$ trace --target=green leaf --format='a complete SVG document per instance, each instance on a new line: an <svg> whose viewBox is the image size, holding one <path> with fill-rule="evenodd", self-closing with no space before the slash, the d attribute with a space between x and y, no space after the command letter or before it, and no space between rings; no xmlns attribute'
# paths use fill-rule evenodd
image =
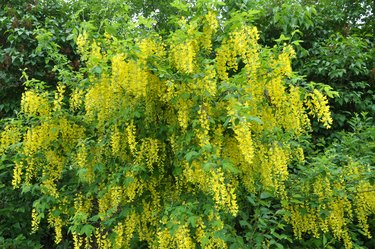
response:
<svg viewBox="0 0 375 249"><path fill-rule="evenodd" d="M196 220L200 217L198 216L190 216L187 221L192 227L196 227Z"/></svg>
<svg viewBox="0 0 375 249"><path fill-rule="evenodd" d="M84 234L88 237L90 237L95 228L91 225L89 224L84 225L81 229L80 232L81 235Z"/></svg>
<svg viewBox="0 0 375 249"><path fill-rule="evenodd" d="M222 164L223 168L223 169L235 174L240 174L241 172L241 170L237 169L234 165L233 163L228 160L224 160Z"/></svg>
<svg viewBox="0 0 375 249"><path fill-rule="evenodd" d="M191 151L189 152L185 155L185 159L190 163L196 158L199 156L199 153L195 151Z"/></svg>
<svg viewBox="0 0 375 249"><path fill-rule="evenodd" d="M262 192L260 196L260 199L265 199L273 197L273 195L271 193L267 192Z"/></svg>
<svg viewBox="0 0 375 249"><path fill-rule="evenodd" d="M210 162L206 162L208 163L204 163L202 167L204 171L208 171L207 172L209 171L217 165L217 164Z"/></svg>

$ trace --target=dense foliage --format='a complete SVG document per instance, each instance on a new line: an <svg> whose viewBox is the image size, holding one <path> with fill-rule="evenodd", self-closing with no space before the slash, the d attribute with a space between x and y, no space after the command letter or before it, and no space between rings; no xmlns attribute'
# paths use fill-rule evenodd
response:
<svg viewBox="0 0 375 249"><path fill-rule="evenodd" d="M2 3L0 28L2 33L1 48L0 115L11 117L0 120L0 246L9 248L261 248L373 248L375 203L374 172L375 153L373 60L374 56L373 23L370 17L374 10L371 1L320 1L315 6L314 1L216 1L202 0L189 4L184 1L157 2L151 1L109 1L105 7L102 1L55 1L11 1ZM343 11L339 13L334 5L341 6Z"/></svg>

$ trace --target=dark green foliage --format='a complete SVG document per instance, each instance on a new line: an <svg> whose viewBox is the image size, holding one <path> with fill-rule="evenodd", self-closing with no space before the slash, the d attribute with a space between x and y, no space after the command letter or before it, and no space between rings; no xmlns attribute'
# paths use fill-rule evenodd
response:
<svg viewBox="0 0 375 249"><path fill-rule="evenodd" d="M26 1L3 1L0 5L0 105L0 117L13 115L14 110L18 109L18 105L23 89L22 71L25 69L30 78L34 78L45 81L52 87L57 81L56 74L53 69L54 65L52 61L46 60L43 52L36 50L38 43L36 39L36 33L38 29L43 28L49 30L53 36L53 40L59 45L59 52L73 59L74 55L72 47L72 41L68 41L67 38L72 31L68 26L69 16L69 9L67 4L63 1L56 0L50 1L39 1L30 0Z"/></svg>
<svg viewBox="0 0 375 249"><path fill-rule="evenodd" d="M341 95L332 102L336 128L349 127L349 124L345 122L351 117L353 113L367 112L372 115L375 114L375 86L372 73L374 65L375 48L371 39L364 37L351 36L345 37L338 33L321 42L315 42L309 52L309 56L304 59L304 64L301 70L304 74L308 75L308 79L318 82L323 82L332 86Z"/></svg>

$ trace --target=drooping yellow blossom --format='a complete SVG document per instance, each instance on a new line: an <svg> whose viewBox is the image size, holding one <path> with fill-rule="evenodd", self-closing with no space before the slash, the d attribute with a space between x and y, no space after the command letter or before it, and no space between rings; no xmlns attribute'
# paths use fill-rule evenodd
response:
<svg viewBox="0 0 375 249"><path fill-rule="evenodd" d="M66 86L60 83L59 83L57 87L57 91L55 93L55 97L53 105L53 111L60 111L62 107L64 95Z"/></svg>
<svg viewBox="0 0 375 249"><path fill-rule="evenodd" d="M212 177L210 181L210 185L213 193L213 197L215 201L215 202L218 206L218 209L223 209L230 212L233 216L236 216L238 211L238 207L236 199L235 189L230 185L232 184L225 183L224 173L219 169L216 169L211 172Z"/></svg>
<svg viewBox="0 0 375 249"><path fill-rule="evenodd" d="M82 89L74 89L71 94L70 99L70 109L74 111L79 109L83 102L83 97L84 93Z"/></svg>
<svg viewBox="0 0 375 249"><path fill-rule="evenodd" d="M140 50L138 56L143 62L144 63L146 63L146 60L152 56L154 56L157 58L159 58L165 56L165 52L164 48L161 44L156 41L156 39L160 39L160 37L155 37L157 38L148 38L144 39L139 42L139 46Z"/></svg>
<svg viewBox="0 0 375 249"><path fill-rule="evenodd" d="M191 101L180 101L178 106L178 110L177 112L179 124L183 133L188 128L189 122L190 110L192 105Z"/></svg>
<svg viewBox="0 0 375 249"><path fill-rule="evenodd" d="M31 222L31 233L35 233L38 230L40 222L40 217L38 213L34 207L32 210L31 219L32 217Z"/></svg>
<svg viewBox="0 0 375 249"><path fill-rule="evenodd" d="M172 45L171 48L171 61L173 65L174 65L176 69L182 72L190 74L194 72L195 68L195 64L194 66L196 55L196 46L194 41L187 41L185 42L180 44Z"/></svg>
<svg viewBox="0 0 375 249"><path fill-rule="evenodd" d="M100 248L107 249L111 249L112 247L112 243L110 239L109 237L108 239L108 232L106 231L102 228L99 228L95 229L95 235L96 243L99 249Z"/></svg>
<svg viewBox="0 0 375 249"><path fill-rule="evenodd" d="M245 160L248 164L252 164L252 162L254 155L254 151L252 137L249 123L243 123L243 122L233 128L236 135L236 138L239 144L239 149L240 149Z"/></svg>
<svg viewBox="0 0 375 249"><path fill-rule="evenodd" d="M16 162L13 171L13 175L12 184L13 188L18 188L21 182L22 173L23 167L23 163L21 160L20 162Z"/></svg>
<svg viewBox="0 0 375 249"><path fill-rule="evenodd" d="M362 230L365 236L369 238L371 238L370 228L368 222L368 218L370 214L374 214L375 212L375 197L373 192L374 190L373 186L372 186L368 183L361 183L357 188L357 193L355 201L355 205L354 209L357 219Z"/></svg>
<svg viewBox="0 0 375 249"><path fill-rule="evenodd" d="M76 45L77 43L78 51L82 54L84 54L85 50L86 52L86 48L88 37L88 36L87 32L83 31L85 32L80 33L77 38Z"/></svg>
<svg viewBox="0 0 375 249"><path fill-rule="evenodd" d="M136 147L137 146L136 135L136 129L132 120L131 123L127 126L126 130L127 132L128 144L130 151L134 156L137 150Z"/></svg>
<svg viewBox="0 0 375 249"><path fill-rule="evenodd" d="M130 59L126 58L125 54L118 54L113 57L111 61L112 63L112 72L111 81L114 92L111 94L118 94L119 91L125 92L138 98L139 97L146 96L146 94L148 83L148 75L147 71L143 69L144 65L139 64L137 61Z"/></svg>
<svg viewBox="0 0 375 249"><path fill-rule="evenodd" d="M119 127L115 127L111 135L111 145L112 153L113 155L117 155L119 153L121 144L121 134L118 128Z"/></svg>
<svg viewBox="0 0 375 249"><path fill-rule="evenodd" d="M219 25L218 26L218 22L216 18L216 14L212 11L210 11L204 16L203 33L200 38L201 40L202 47L208 51L211 51L212 47L212 37L213 35L216 31Z"/></svg>
<svg viewBox="0 0 375 249"><path fill-rule="evenodd" d="M3 153L7 148L9 146L13 144L15 144L19 142L21 138L21 133L17 127L12 125L6 125L4 129L0 134L0 153Z"/></svg>
<svg viewBox="0 0 375 249"><path fill-rule="evenodd" d="M173 245L173 240L169 230L168 229L164 229L162 230L157 232L158 245L157 248L163 249L167 249L174 248Z"/></svg>
<svg viewBox="0 0 375 249"><path fill-rule="evenodd" d="M290 45L282 47L284 48L281 54L279 54L274 66L275 70L274 73L279 75L283 75L289 77L291 76L292 72L291 61L290 59L295 57L295 52L291 45Z"/></svg>
<svg viewBox="0 0 375 249"><path fill-rule="evenodd" d="M257 69L260 65L258 55L258 48L257 41L259 38L258 30L254 27L244 27L244 28L231 32L228 39L224 40L220 48L218 48L217 53L216 61L219 78L222 80L228 80L228 71L232 70L236 72L238 69L238 62L237 60L240 55L243 58L249 79L254 79Z"/></svg>
<svg viewBox="0 0 375 249"><path fill-rule="evenodd" d="M181 226L179 226L179 227L175 233L175 239L177 248L186 249L193 248L195 247L195 243L193 241L190 237L190 232L187 226L185 225Z"/></svg>
<svg viewBox="0 0 375 249"><path fill-rule="evenodd" d="M196 136L197 136L199 143L200 146L202 147L208 144L209 144L209 137L208 135L210 130L210 126L208 118L207 107L207 105L202 105L198 111L198 113L200 128L197 132Z"/></svg>
<svg viewBox="0 0 375 249"><path fill-rule="evenodd" d="M54 216L52 211L50 211L48 215L48 223L54 228L55 232L55 244L59 244L62 240L62 228L63 222L61 218L62 217L56 217Z"/></svg>
<svg viewBox="0 0 375 249"><path fill-rule="evenodd" d="M310 114L317 118L326 128L330 128L332 123L332 120L329 108L327 97L322 94L321 92L316 89L314 89L312 93L307 94L306 102L305 100L306 105L310 111L309 114Z"/></svg>
<svg viewBox="0 0 375 249"><path fill-rule="evenodd" d="M160 159L158 155L159 151L159 149L158 140L154 139L144 139L141 144L137 157L135 161L135 164L140 165L145 164L152 173L154 165L155 164L160 161L158 160Z"/></svg>
<svg viewBox="0 0 375 249"><path fill-rule="evenodd" d="M34 115L45 116L49 115L50 111L50 105L48 99L47 92L43 93L38 93L37 91L33 90L29 90L24 93L23 93L21 101L21 111L25 113L25 114Z"/></svg>

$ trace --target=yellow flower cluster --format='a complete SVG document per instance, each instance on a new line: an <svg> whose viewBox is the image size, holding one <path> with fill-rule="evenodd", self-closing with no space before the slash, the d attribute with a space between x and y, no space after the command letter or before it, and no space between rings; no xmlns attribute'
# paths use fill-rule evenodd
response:
<svg viewBox="0 0 375 249"><path fill-rule="evenodd" d="M209 241L205 247L207 249L227 249L228 247L228 245L223 239L219 238L212 237Z"/></svg>
<svg viewBox="0 0 375 249"><path fill-rule="evenodd" d="M115 55L112 59L112 74L111 78L112 86L116 90L120 89L137 98L146 96L148 81L149 76L147 71L143 69L143 66L138 62L129 58L127 62L125 61L126 57L123 53L118 55Z"/></svg>
<svg viewBox="0 0 375 249"><path fill-rule="evenodd" d="M45 195L49 195L58 198L59 196L58 189L57 191L56 183L61 177L62 172L64 167L64 158L63 158L59 156L53 151L46 151L45 153L46 159L48 164L42 169L42 176L43 180L41 186L41 190Z"/></svg>
<svg viewBox="0 0 375 249"><path fill-rule="evenodd" d="M153 139L149 138L147 139L143 139L138 153L135 162L136 165L140 165L145 164L150 171L151 173L153 170L154 164L156 164L161 161L158 155L159 153L159 143L157 139Z"/></svg>
<svg viewBox="0 0 375 249"><path fill-rule="evenodd" d="M194 62L196 57L196 42L191 40L179 44L171 45L170 51L170 59L172 63L177 70L185 73L190 74L194 72L195 68Z"/></svg>
<svg viewBox="0 0 375 249"><path fill-rule="evenodd" d="M157 234L158 246L153 248L165 249L169 249L174 248L173 245L173 239L170 233L169 229L162 229L162 230L157 232Z"/></svg>
<svg viewBox="0 0 375 249"><path fill-rule="evenodd" d="M106 249L112 249L113 247L111 240L108 236L108 232L106 231L102 228L97 228L95 231L95 236L97 248ZM86 244L90 245L90 243L88 243ZM80 248L79 246L77 249ZM74 249L76 249L75 247Z"/></svg>
<svg viewBox="0 0 375 249"><path fill-rule="evenodd" d="M309 206L303 205L297 205L294 207L285 208L285 209L290 212L291 220L286 219L293 227L293 231L295 236L299 239L302 239L302 234L305 233L313 234L315 238L316 237L319 237L319 229L320 225L318 220L315 218L319 216L315 209L310 208ZM307 214L301 214L300 209L306 210Z"/></svg>
<svg viewBox="0 0 375 249"><path fill-rule="evenodd" d="M135 155L137 150L136 145L137 147L136 136L136 128L132 120L131 123L127 126L126 130L127 134L128 144L130 151L132 155Z"/></svg>
<svg viewBox="0 0 375 249"><path fill-rule="evenodd" d="M236 216L238 212L238 207L237 203L235 190L231 185L230 183L226 183L224 174L220 169L216 169L211 171L210 187L212 191L213 195L213 198L217 206L217 210L224 209L226 212L227 210L234 216Z"/></svg>
<svg viewBox="0 0 375 249"><path fill-rule="evenodd" d="M70 109L73 111L78 110L83 103L83 99L84 93L82 89L77 89L77 88L73 90L70 97Z"/></svg>
<svg viewBox="0 0 375 249"><path fill-rule="evenodd" d="M88 68L92 69L97 66L98 66L102 63L103 57L103 56L101 52L100 42L98 45L94 40L90 45L90 53L87 59L87 64ZM90 75L89 74L89 78L93 81L94 77Z"/></svg>
<svg viewBox="0 0 375 249"><path fill-rule="evenodd" d="M374 200L367 191L370 187L362 184L355 198L358 204L352 207L348 199L335 197L333 189L344 189L341 179L331 185L329 178L319 177L305 190L324 204L313 207L306 203L289 202L285 185L289 176L288 168L293 156L304 161L303 147L288 147L290 133L293 140L307 132L310 125L305 106L328 127L331 123L327 100L320 92L308 94L304 103L300 88L285 85L285 77L293 77L290 61L294 54L293 48L286 46L281 53L273 49L261 50L258 44L259 34L255 27L240 27L229 34L213 53L212 38L219 26L216 14L212 10L197 23L182 22L181 29L163 43L158 36L126 42L128 46L121 46L107 35L105 40L108 44L89 43L86 32L78 37L77 44L87 65L88 86L72 86L69 107L79 121L63 118L63 111L57 119L51 111L64 110L65 87L60 83L53 99L47 99L51 95L33 90L27 91L22 98L22 111L29 115L49 116L32 126L23 128L27 131L21 137L18 127L6 126L0 137L0 153L22 140L20 152L27 158L15 163L12 185L17 188L23 181L29 185L36 180L44 195L54 198L62 207L61 215L54 215L57 205L49 208L48 224L55 229L55 243L61 243L63 226L71 226L75 248L128 248L135 237L152 248L196 248L205 244L205 248L228 248L226 241L215 236L225 227L225 215L237 216L240 209L237 193L238 189L258 194L258 189L271 191L284 202L284 207L292 216L285 218L293 227L295 235L301 239L303 232L318 237L321 232L330 232L350 246L346 225L355 216L365 233L369 233L367 220L374 208ZM81 193L73 197L57 184L66 171L77 174ZM196 213L196 225L182 219L173 220L175 204L186 206L186 210ZM96 214L99 219L91 237L74 230L75 225L86 225ZM32 213L32 231L37 230L41 215L34 209ZM212 210L203 210L196 203L207 196ZM328 209L327 217L322 218L319 213ZM191 198L186 202L180 202L185 195ZM79 123L91 127L86 131ZM188 152L194 153L188 161Z"/></svg>
<svg viewBox="0 0 375 249"><path fill-rule="evenodd" d="M18 162L15 162L15 165L13 170L12 183L13 188L18 188L21 183L22 179L21 180L22 175L22 171L24 166L22 161Z"/></svg>
<svg viewBox="0 0 375 249"><path fill-rule="evenodd" d="M368 219L371 214L375 214L375 203L374 186L369 184L370 183L361 183L357 188L357 194L354 201L355 205L354 209L357 219L362 230L364 234L365 235L369 238L371 238L371 234L369 230L369 228Z"/></svg>
<svg viewBox="0 0 375 249"><path fill-rule="evenodd" d="M217 88L216 75L217 77L216 69L211 65L207 65L204 72L204 77L200 79L198 79L196 83L191 86L194 90L194 88L199 88L197 89L201 91L198 94L209 97L214 97L217 93Z"/></svg>
<svg viewBox="0 0 375 249"><path fill-rule="evenodd" d="M292 131L297 135L299 135L311 129L310 125L310 121L307 114L304 110L303 100L301 98L301 93L299 87L291 86L289 88L289 95L283 103L283 109L284 111L280 112L280 119L284 128L287 130Z"/></svg>
<svg viewBox="0 0 375 249"><path fill-rule="evenodd" d="M103 218L101 219L105 220L110 217L111 213L116 211L124 196L123 188L119 186L111 186L104 195L100 197L98 201L99 205L99 213Z"/></svg>
<svg viewBox="0 0 375 249"><path fill-rule="evenodd" d="M326 198L331 198L333 193L331 186L331 184L328 178L329 177L318 177L315 181L314 185L313 186L313 192L316 197L318 197L318 200L321 201Z"/></svg>
<svg viewBox="0 0 375 249"><path fill-rule="evenodd" d="M248 78L253 80L256 73L257 69L260 65L258 56L258 46L257 42L259 38L258 30L254 27L244 27L236 31L231 32L229 38L224 40L221 46L217 51L216 62L217 67L218 75L221 80L228 80L228 74L227 70L232 70L236 72L238 69L238 63L237 61L238 57L241 57L245 63L245 67L247 71Z"/></svg>
<svg viewBox="0 0 375 249"><path fill-rule="evenodd" d="M32 218L31 221L31 233L35 233L38 230L40 222L40 217L38 213L35 208L32 209L31 218Z"/></svg>
<svg viewBox="0 0 375 249"><path fill-rule="evenodd" d="M286 99L285 91L285 87L282 82L282 78L280 76L278 77L274 77L267 83L265 91L265 95L268 95L270 99L270 104L275 105L276 108L282 108L284 103Z"/></svg>
<svg viewBox="0 0 375 249"><path fill-rule="evenodd" d="M363 181L362 174L368 169L362 165L350 161L347 165L343 166L343 174L332 181L332 175L328 172L324 177L320 176L314 179L312 183L307 183L303 186L301 191L306 192L310 192L314 202L321 203L318 205L311 205L307 203L301 204L289 204L283 207L292 214L284 219L293 226L293 230L297 238L302 238L303 233L311 234L315 237L320 237L321 232L326 233L331 232L336 239L342 240L346 248L353 248L352 238L349 233L349 225L354 223L353 217L356 217L359 226L367 237L371 238L368 221L369 215L374 214L375 208L375 198L373 194L373 185L367 182ZM348 191L347 181L345 182L344 177L352 180L349 182L359 182L354 192ZM325 212L324 216L320 215ZM336 193L344 193L344 195L340 194Z"/></svg>
<svg viewBox="0 0 375 249"><path fill-rule="evenodd" d="M25 170L25 183L30 184L31 179L41 173L42 173L42 186L41 191L47 195L57 197L58 193L55 182L60 179L64 165L64 157L60 156L50 147L59 137L63 143L62 149L65 151L70 151L74 146L76 140L83 136L84 130L76 125L63 118L58 120L49 119L39 125L33 127L29 127L23 135L22 154L27 156L25 160L15 162L15 167L13 173L13 177L12 184L14 188L17 188L21 182L21 176ZM4 142L11 141L4 136L8 133L6 129L2 134ZM17 130L15 130L12 138L16 143L17 135ZM46 161L42 161L38 155L36 155L42 153Z"/></svg>
<svg viewBox="0 0 375 249"><path fill-rule="evenodd" d="M234 127L234 132L236 136L236 138L238 142L238 146L244 158L246 163L251 164L252 164L254 155L254 150L252 136L250 128L250 124L248 123L241 122L240 124Z"/></svg>
<svg viewBox="0 0 375 249"><path fill-rule="evenodd" d="M62 230L63 222L61 218L62 217L55 217L53 214L53 210L51 210L48 215L48 223L54 228L55 232L55 244L59 244L62 240Z"/></svg>
<svg viewBox="0 0 375 249"><path fill-rule="evenodd" d="M200 40L202 48L208 51L211 51L212 49L212 37L215 33L219 25L218 26L218 22L216 18L216 14L214 12L210 11L204 16L203 33L200 38L202 40Z"/></svg>
<svg viewBox="0 0 375 249"><path fill-rule="evenodd" d="M58 133L52 131L57 128L52 125L54 124L48 123L43 123L39 126L37 126L33 128L29 128L23 138L23 148L25 155L31 156L39 150L48 145L49 142L55 140L53 139L57 139Z"/></svg>
<svg viewBox="0 0 375 249"><path fill-rule="evenodd" d="M187 249L195 248L195 244L190 236L190 231L186 224L184 225L180 225L176 231L174 235L174 239L176 246L176 248Z"/></svg>
<svg viewBox="0 0 375 249"><path fill-rule="evenodd" d="M196 161L193 161L190 165L188 162L184 162L183 165L183 172L185 179L186 182L190 182L194 184L197 184L203 191L207 191L208 193L207 177L205 173L202 168L200 163Z"/></svg>
<svg viewBox="0 0 375 249"><path fill-rule="evenodd" d="M158 58L164 57L165 55L165 50L161 43L156 42L156 39L160 39L160 37L155 37L157 38L148 38L144 39L139 42L139 46L140 50L138 56L143 62L144 63L146 63L147 59L152 56L154 56Z"/></svg>
<svg viewBox="0 0 375 249"><path fill-rule="evenodd" d="M130 241L132 238L134 232L138 223L138 217L136 213L135 212L131 212L124 221L125 222L120 222L115 226L114 231L116 233L116 237L114 243L113 248L117 249L126 248L130 248Z"/></svg>
<svg viewBox="0 0 375 249"><path fill-rule="evenodd" d="M272 174L273 186L276 192L277 191L280 195L285 195L285 187L284 183L288 176L289 175L288 170L288 165L290 161L290 157L289 148L283 148L278 145L275 142L274 144L270 149L268 153L269 162L272 170L271 169Z"/></svg>
<svg viewBox="0 0 375 249"><path fill-rule="evenodd" d="M182 131L185 132L188 127L189 123L190 110L193 103L191 101L187 100L183 101L180 101L178 107L177 116L178 114L178 121Z"/></svg>
<svg viewBox="0 0 375 249"><path fill-rule="evenodd" d="M96 84L91 85L88 89L85 95L85 109L86 113L85 118L88 121L92 121L97 118L99 123L99 127L102 128L102 127L106 121L110 116L112 112L118 108L118 104L115 99L113 92L115 88L111 88L110 79L103 75L101 81Z"/></svg>
<svg viewBox="0 0 375 249"><path fill-rule="evenodd" d="M160 214L162 212L162 208L160 204L161 196L157 190L153 189L152 199L151 203L142 199L142 213L137 215L134 221L129 221L137 225L137 232L140 240L147 241L150 245L155 243L155 237L156 233L155 229L160 223L159 217L155 215L156 213Z"/></svg>
<svg viewBox="0 0 375 249"><path fill-rule="evenodd" d="M202 147L208 144L209 144L209 136L210 126L208 118L207 107L207 105L201 105L199 110L198 111L198 115L199 119L200 129L199 128L196 132L197 139L198 137L199 145Z"/></svg>
<svg viewBox="0 0 375 249"><path fill-rule="evenodd" d="M111 135L110 140L110 142L113 156L114 155L118 155L119 152L121 148L121 144L122 138L121 134L117 126L115 126Z"/></svg>
<svg viewBox="0 0 375 249"><path fill-rule="evenodd" d="M53 104L53 111L60 111L62 107L63 100L66 86L60 83L59 83L57 87L57 91L55 93L55 98Z"/></svg>
<svg viewBox="0 0 375 249"><path fill-rule="evenodd" d="M21 133L18 128L14 125L13 125L9 124L11 125L6 125L3 131L1 131L0 136L0 154L1 154L6 150L7 150L10 145L12 145L16 144L20 141L21 137Z"/></svg>
<svg viewBox="0 0 375 249"><path fill-rule="evenodd" d="M32 115L47 116L50 114L50 106L49 104L47 92L41 93L36 92L38 91L33 90L29 90L25 92L24 92L22 96L21 103L21 111L25 113L26 114Z"/></svg>
<svg viewBox="0 0 375 249"><path fill-rule="evenodd" d="M255 190L254 186L255 172L254 166L257 164L252 162L250 165L248 162L246 162L241 150L240 151L239 144L236 138L231 138L225 137L223 147L223 158L227 159L228 160L229 159L231 163L233 163L235 167L236 167L242 171L242 182L249 192L254 192Z"/></svg>
<svg viewBox="0 0 375 249"><path fill-rule="evenodd" d="M323 123L323 124L326 128L330 128L332 123L332 120L329 108L329 104L326 96L324 96L321 92L314 88L313 93L311 93L307 94L307 97L305 101L306 105L310 111L309 115L310 114L319 119L317 120Z"/></svg>
<svg viewBox="0 0 375 249"><path fill-rule="evenodd" d="M214 145L215 149L215 153L217 157L221 157L222 155L223 146L224 142L223 134L224 130L223 126L220 124L219 124L214 131L214 135L212 139L211 144Z"/></svg>
<svg viewBox="0 0 375 249"><path fill-rule="evenodd" d="M176 94L176 85L173 81L169 80L166 81L162 83L165 83L161 86L165 89L164 90L162 93L161 91L159 96L162 101L166 103L169 103Z"/></svg>
<svg viewBox="0 0 375 249"><path fill-rule="evenodd" d="M284 46L283 49L282 53L278 55L278 59L274 62L274 73L277 75L283 75L289 77L292 75L291 61L290 59L295 57L295 52L291 45L286 45L288 46Z"/></svg>
<svg viewBox="0 0 375 249"><path fill-rule="evenodd" d="M88 217L86 216L91 213L92 207L92 197L86 196L80 193L78 193L74 198L73 204L75 211L75 216L82 216L79 218L83 220L81 221L86 221Z"/></svg>
<svg viewBox="0 0 375 249"><path fill-rule="evenodd" d="M88 42L88 36L87 32L83 31L85 32L80 33L77 38L76 45L77 43L78 52L79 50L80 54L84 54L86 50L87 40Z"/></svg>
<svg viewBox="0 0 375 249"><path fill-rule="evenodd" d="M85 144L82 143L79 148L77 152L76 159L77 164L82 173L79 174L80 180L84 182L91 183L94 181L95 177L94 173L93 162L89 162L88 159L88 150Z"/></svg>
<svg viewBox="0 0 375 249"><path fill-rule="evenodd" d="M83 244L83 238L79 238L81 237L75 232L72 232L73 242L73 248L76 249L81 249L81 245Z"/></svg>

